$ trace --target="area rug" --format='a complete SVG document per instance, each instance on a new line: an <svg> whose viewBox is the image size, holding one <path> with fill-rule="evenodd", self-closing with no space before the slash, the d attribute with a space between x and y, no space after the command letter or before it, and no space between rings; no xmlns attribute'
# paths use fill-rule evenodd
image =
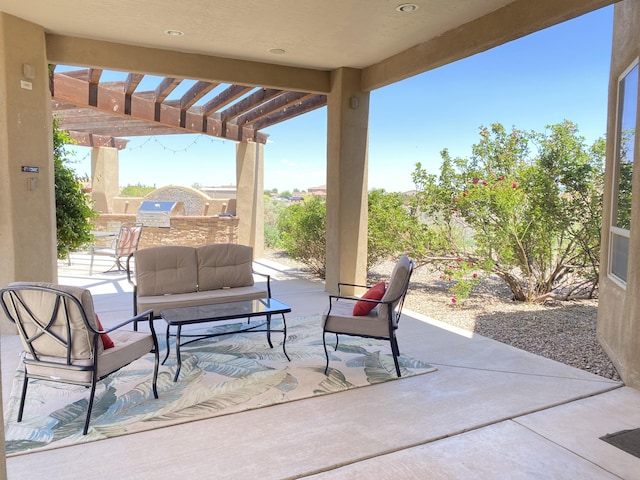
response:
<svg viewBox="0 0 640 480"><path fill-rule="evenodd" d="M610 434L608 434L600 438L606 442L621 449L622 450L635 456L640 458L640 428L637 429L625 430Z"/></svg>
<svg viewBox="0 0 640 480"><path fill-rule="evenodd" d="M5 412L6 451L8 456L82 443L229 414L390 381L398 380L388 342L341 335L337 352L330 348L330 368L328 375L324 375L325 361L319 316L287 320L287 334L286 349L292 361L287 361L282 349L282 333L272 333L273 349L268 346L265 333L238 333L239 324L216 327L216 331L224 331L230 334L195 342L182 347L182 367L178 381L174 383L175 355L173 348L165 365L161 366L158 382L159 399L154 399L150 389L154 355L148 355L99 382L88 435L81 435L88 402L88 388L42 381L30 381L22 423L16 422L23 376L22 365L17 370L8 406ZM420 360L400 356L402 378L436 371L434 367ZM327 335L327 342L335 342L335 336ZM165 358L162 350L159 358Z"/></svg>

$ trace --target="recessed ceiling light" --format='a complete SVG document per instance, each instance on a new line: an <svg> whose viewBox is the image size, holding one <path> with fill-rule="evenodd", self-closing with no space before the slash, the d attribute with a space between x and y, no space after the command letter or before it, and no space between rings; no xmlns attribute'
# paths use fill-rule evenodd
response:
<svg viewBox="0 0 640 480"><path fill-rule="evenodd" d="M184 32L177 30L170 29L164 31L165 34L171 36L180 36L184 35Z"/></svg>
<svg viewBox="0 0 640 480"><path fill-rule="evenodd" d="M284 54L287 52L283 49L279 48L271 48L273 49L269 49L268 52L274 54L279 55Z"/></svg>
<svg viewBox="0 0 640 480"><path fill-rule="evenodd" d="M407 4L401 4L396 7L397 12L408 13L413 12L417 10L419 8L418 5L410 3L405 3Z"/></svg>

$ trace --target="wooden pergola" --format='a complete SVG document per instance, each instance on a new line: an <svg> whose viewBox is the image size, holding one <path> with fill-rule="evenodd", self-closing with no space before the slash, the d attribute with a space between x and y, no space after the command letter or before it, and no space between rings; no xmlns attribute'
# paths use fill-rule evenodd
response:
<svg viewBox="0 0 640 480"><path fill-rule="evenodd" d="M52 65L50 76L50 87L52 98L52 109L61 129L68 131L72 139L80 146L125 148L128 141L120 137L194 133L207 135L235 141L250 141L265 144L269 136L260 130L327 105L327 95L240 85L231 85L179 78L159 78L154 90L138 91L139 86L145 75L138 73L128 73L125 81L109 82L100 81L104 70L87 68L57 73ZM192 85L180 98L168 99L171 94L184 81Z"/></svg>

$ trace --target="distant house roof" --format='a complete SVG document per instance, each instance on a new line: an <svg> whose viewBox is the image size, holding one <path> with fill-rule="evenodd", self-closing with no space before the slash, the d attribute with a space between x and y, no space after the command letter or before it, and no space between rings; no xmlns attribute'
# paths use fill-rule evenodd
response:
<svg viewBox="0 0 640 480"><path fill-rule="evenodd" d="M307 189L309 193L316 195L322 195L326 196L326 185L321 185L323 186L311 187Z"/></svg>

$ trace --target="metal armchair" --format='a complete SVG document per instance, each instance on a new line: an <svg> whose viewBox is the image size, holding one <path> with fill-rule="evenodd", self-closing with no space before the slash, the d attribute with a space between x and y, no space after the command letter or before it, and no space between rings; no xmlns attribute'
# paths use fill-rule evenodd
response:
<svg viewBox="0 0 640 480"><path fill-rule="evenodd" d="M155 355L153 375L151 379L154 397L158 399L157 382L159 363L158 343L153 324L151 311L144 312L111 328L102 329L95 315L91 293L87 290L79 287L56 285L41 283L14 283L0 290L0 303L7 317L16 324L25 352L23 358L25 375L20 402L17 422L22 421L27 389L30 380L37 379L85 386L91 388L83 434L87 434L89 426L97 382L152 351ZM135 332L121 329L126 325L145 319L149 321L150 332ZM102 337L107 333L115 345L111 348L105 348Z"/></svg>
<svg viewBox="0 0 640 480"><path fill-rule="evenodd" d="M341 334L364 337L388 340L390 341L397 376L401 377L401 373L398 358L400 353L396 337L396 333L409 283L414 267L413 261L404 254L397 262L391 275L390 280L381 298L360 298L340 295L341 286L365 286L343 283L338 284L339 295L329 295L329 306L322 315L323 342L326 358L325 375L328 371L329 363L329 357L326 340L326 333L336 333L336 342L335 349L338 349L338 335ZM354 307L357 302L364 302L373 304L373 308L370 312L363 315L354 315Z"/></svg>

